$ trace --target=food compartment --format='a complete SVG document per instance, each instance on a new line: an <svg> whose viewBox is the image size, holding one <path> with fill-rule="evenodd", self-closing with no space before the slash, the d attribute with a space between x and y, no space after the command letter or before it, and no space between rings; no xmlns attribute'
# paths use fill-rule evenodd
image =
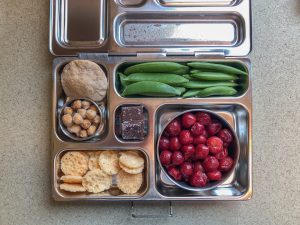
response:
<svg viewBox="0 0 300 225"><path fill-rule="evenodd" d="M207 6L233 6L238 4L243 0L156 0L162 5L168 7L188 7Z"/></svg>
<svg viewBox="0 0 300 225"><path fill-rule="evenodd" d="M124 149L106 149L64 149L60 151L54 156L53 171L54 172L53 179L54 189L53 193L56 200L95 200L99 199L122 200L131 200L138 199L145 195L149 188L149 159L147 154L141 149L136 149L130 148L130 150ZM116 171L115 172L113 167L115 158L111 156L116 154L118 158L118 164L120 163L119 160L122 154L130 152L136 154L144 161L141 171L140 169L133 169L125 167L127 172L124 172L124 165ZM63 173L67 171L76 172L81 172L81 175L72 175L70 176ZM121 191L122 187L125 191L132 193L125 193ZM113 175L107 174L107 171L114 174ZM80 168L82 170L76 169L75 165ZM118 182L120 182L120 189L118 186ZM73 159L78 160L72 163ZM111 182L107 184L107 179ZM106 155L102 157L103 152ZM63 170L61 169L62 165L64 166ZM72 156L65 154L69 154L72 153ZM63 155L65 157L62 162ZM96 173L96 175L91 175ZM102 180L97 178L102 178Z"/></svg>
<svg viewBox="0 0 300 225"><path fill-rule="evenodd" d="M249 110L243 106L238 104L195 104L191 105L183 104L178 105L172 104L164 105L159 108L156 114L155 121L157 125L155 132L155 144L157 144L158 136L166 124L175 116L184 111L194 109L200 109L209 110L217 114L226 120L232 127L235 131L239 141L240 153L236 168L231 175L224 183L211 190L193 191L185 190L173 184L162 171L157 160L155 164L156 176L156 183L155 187L160 194L167 198L175 198L182 199L189 197L214 200L215 199L237 199L244 200L251 197L251 184L250 145L249 141L251 137L250 136Z"/></svg>
<svg viewBox="0 0 300 225"><path fill-rule="evenodd" d="M149 116L148 111L144 105L138 104L125 104L118 107L115 112L115 134L118 139L123 142L139 142L144 140L148 134L149 130Z"/></svg>
<svg viewBox="0 0 300 225"><path fill-rule="evenodd" d="M245 36L245 28L243 19L238 14L232 13L212 13L206 12L194 14L196 13L155 13L126 13L117 17L115 23L115 39L119 45L127 48L134 47L146 48L153 47L169 48L174 47L178 48L191 47L217 47L218 49L226 47L235 47L243 43Z"/></svg>
<svg viewBox="0 0 300 225"><path fill-rule="evenodd" d="M107 135L108 131L108 101L107 101L109 93L109 88L107 91L103 99L99 101L94 100L85 96L71 97L67 96L63 88L61 76L64 69L69 63L75 61L70 59L64 59L54 65L54 103L53 101L54 107L54 125L55 133L58 139L62 141L71 142L75 141L80 142L80 141L91 142L99 141L103 139ZM63 111L65 107L71 106L70 104L76 100L90 101L92 108L94 103L96 106L96 110L101 110L96 114L100 116L100 124L95 127L97 127L95 131L97 133L91 138L85 138L81 139L80 137L76 137L74 134L70 133L70 135L65 135L68 131L67 127L65 127L62 121L62 117L64 113ZM106 68L103 64L96 63L104 73L108 83L109 81L107 76L108 72ZM75 118L74 117L75 110L71 117ZM73 136L76 138L69 138ZM110 86L107 84L107 88ZM91 60L87 62L92 62ZM90 124L93 125L93 122Z"/></svg>
<svg viewBox="0 0 300 225"><path fill-rule="evenodd" d="M102 45L106 38L106 0L87 0L83 1L79 0L55 0L58 7L57 11L58 17L56 23L57 30L56 31L56 38L60 44L67 48L96 48Z"/></svg>
<svg viewBox="0 0 300 225"><path fill-rule="evenodd" d="M250 83L250 71L249 62L235 59L225 60L202 60L192 61L170 58L170 59L151 61L129 61L121 63L116 67L114 80L116 93L125 98L182 98L186 99L193 98L226 98L231 97L235 98L243 96L248 91Z"/></svg>

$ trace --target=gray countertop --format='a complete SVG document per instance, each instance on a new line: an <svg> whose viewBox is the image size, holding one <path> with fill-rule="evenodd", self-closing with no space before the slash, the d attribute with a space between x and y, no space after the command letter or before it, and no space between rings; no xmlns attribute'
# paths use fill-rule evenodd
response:
<svg viewBox="0 0 300 225"><path fill-rule="evenodd" d="M38 0L0 0L0 94L2 102L0 109L1 120L0 133L0 225L17 224L131 224L276 224L284 225L300 224L300 203L299 199L300 183L299 151L300 141L300 88L300 0L263 1L253 0L253 50L251 56L253 68L253 161L254 197L248 202L174 203L174 217L166 219L131 219L129 203L100 204L66 203L56 203L52 200L50 192L50 131L51 75L52 57L48 50L48 28L49 2ZM160 209L152 203L150 208L138 208L143 212Z"/></svg>

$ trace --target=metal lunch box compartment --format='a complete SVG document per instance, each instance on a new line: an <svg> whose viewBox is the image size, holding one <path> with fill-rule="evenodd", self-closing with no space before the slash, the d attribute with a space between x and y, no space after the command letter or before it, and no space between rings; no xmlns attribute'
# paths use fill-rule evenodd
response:
<svg viewBox="0 0 300 225"><path fill-rule="evenodd" d="M210 104L163 104L158 110L156 114L156 123L158 124L155 135L157 141L159 137L158 135L162 132L164 127L175 117L185 111L194 110L207 110L216 114L223 119L232 127L235 132L239 142L239 151L240 151L236 168L233 171L230 176L226 178L222 184L212 189L208 188L197 192L183 189L175 185L162 171L158 163L156 163L156 186L158 190L164 197L169 198L183 199L186 196L193 196L194 200L199 199L213 200L217 199L221 200L248 199L251 195L251 153L249 150L249 143L251 139L251 125L249 122L249 117L251 117L251 108L249 108L239 104L225 104L221 102L212 105Z"/></svg>
<svg viewBox="0 0 300 225"><path fill-rule="evenodd" d="M143 173L143 183L141 187L137 193L132 195L128 195L123 193L117 188L115 176L113 176L113 183L110 189L101 193L97 194L90 193L84 192L72 193L62 190L60 190L59 185L61 183L60 178L63 174L60 168L60 162L61 158L66 152L71 151L76 151L89 152L100 151L113 150L121 152L127 149L121 149L123 148L115 149L104 149L98 148L100 149L63 149L58 151L53 160L53 165L52 165L54 173L52 183L53 181L53 196L57 201L66 200L70 201L75 200L91 200L100 199L104 200L129 199L138 199L142 197L146 193L149 188L149 158L145 152L141 149L133 149L140 152L145 161L145 165Z"/></svg>
<svg viewBox="0 0 300 225"><path fill-rule="evenodd" d="M216 0L212 1L196 0L187 1L173 0L117 0L113 1L97 0L82 1L78 0L50 0L50 33L49 48L53 55L58 56L54 59L53 68L52 131L52 171L53 195L56 200L63 201L76 200L99 201L137 201L160 200L170 201L174 200L189 201L212 200L245 200L250 198L252 194L252 141L251 137L252 109L251 62L243 57L248 55L251 49L251 19L250 0ZM236 131L240 144L240 154L237 167L232 175L221 185L211 190L195 192L182 189L173 184L163 173L157 161L156 152L156 143L160 131L169 118L182 110L201 109L210 110L225 119ZM198 61L219 62L245 68L249 74L244 86L235 97L228 97L192 98L188 99L174 98L125 98L120 96L117 70L130 63L149 62L151 61L190 62ZM58 160L65 151L72 150L100 150L109 149L123 150L138 149L142 150L147 160L147 168L145 172L147 179L147 186L136 196L99 196L75 195L62 192L58 189L57 178L58 174ZM98 104L105 109L105 126L101 135L85 142L76 142L63 135L58 126L58 112L67 99L63 92L60 81L60 74L65 64L75 59L86 59L96 62L106 73L109 85L106 99ZM147 133L142 141L123 141L117 133L119 124L118 119L120 107L124 105L143 105L146 113Z"/></svg>

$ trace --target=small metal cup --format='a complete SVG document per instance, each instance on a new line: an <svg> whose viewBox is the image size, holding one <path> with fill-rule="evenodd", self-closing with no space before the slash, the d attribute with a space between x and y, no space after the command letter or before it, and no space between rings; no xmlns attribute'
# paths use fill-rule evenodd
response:
<svg viewBox="0 0 300 225"><path fill-rule="evenodd" d="M158 138L156 145L157 160L162 170L169 180L179 187L186 190L199 192L200 191L205 191L210 190L224 183L231 175L236 168L239 157L240 151L240 147L238 138L235 131L234 130L226 120L217 114L209 110L201 109L191 109L193 110L188 110L177 114L166 124L164 126ZM172 178L161 163L159 157L160 153L159 146L159 141L165 129L171 121L172 121L176 118L188 112L204 112L208 113L218 120L222 124L224 128L230 130L233 136L232 144L234 149L234 153L230 156L233 158L234 163L231 169L225 173L222 174L222 179L219 181L210 182L204 187L194 187L182 181L177 181Z"/></svg>
<svg viewBox="0 0 300 225"><path fill-rule="evenodd" d="M102 132L104 125L104 112L103 108L99 106L96 102L88 98L78 98L80 99L75 99L67 100L65 104L63 106L58 113L58 120L59 126L62 132L68 137L73 140L78 141L84 141L89 140L97 136ZM75 135L69 132L65 126L63 124L62 120L63 112L66 107L70 107L74 101L77 101L75 100L88 101L98 109L98 112L100 116L100 122L96 131L95 134L84 138L78 137Z"/></svg>

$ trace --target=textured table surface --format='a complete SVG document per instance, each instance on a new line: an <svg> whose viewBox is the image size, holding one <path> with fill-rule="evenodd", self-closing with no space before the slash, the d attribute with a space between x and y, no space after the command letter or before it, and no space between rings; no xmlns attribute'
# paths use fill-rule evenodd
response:
<svg viewBox="0 0 300 225"><path fill-rule="evenodd" d="M276 224L284 225L300 224L300 201L299 197L300 185L299 153L300 141L300 73L300 0L253 0L253 50L251 56L253 68L253 160L254 196L249 202L184 203L174 203L174 217L167 219L152 219L144 220L131 218L129 203L106 204L55 203L50 197L50 118L51 72L52 57L48 50L48 28L49 2L38 0L0 0L0 97L1 101L0 112L1 123L0 130L0 225L19 224L133 224ZM147 208L139 209L147 213ZM151 209L156 210L152 204Z"/></svg>

